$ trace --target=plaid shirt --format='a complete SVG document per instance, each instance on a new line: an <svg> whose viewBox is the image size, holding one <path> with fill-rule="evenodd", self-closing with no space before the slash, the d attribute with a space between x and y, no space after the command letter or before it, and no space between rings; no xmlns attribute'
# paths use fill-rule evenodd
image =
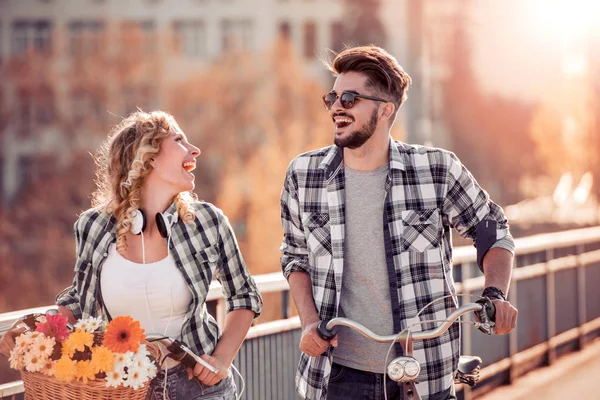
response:
<svg viewBox="0 0 600 400"><path fill-rule="evenodd" d="M197 354L211 354L220 335L220 330L215 320L207 311L206 299L211 281L215 277L221 282L226 300L227 312L238 309L251 309L258 317L262 308L262 299L255 284L244 263L235 237L227 218L222 211L209 203L196 202L191 206L196 210L194 223L186 224L180 219L171 229L170 251L177 267L183 276L192 294L192 301L184 322L179 339L185 343ZM70 309L77 318L102 315L106 318L105 310L100 300L100 278L102 266L108 254L108 247L116 241L116 219L97 209L91 209L81 214L74 227L76 240L76 254L75 275L72 285L57 295L56 303ZM174 202L165 213L176 213L176 206Z"/></svg>
<svg viewBox="0 0 600 400"><path fill-rule="evenodd" d="M509 234L507 220L501 208L493 203L453 153L438 149L409 145L391 140L390 144L389 163L383 219L386 260L390 285L382 290L390 290L394 330L398 332L421 320L444 319L457 307L456 299L451 296L430 306L417 318L417 313L432 300L456 294L452 273L452 252L450 228L455 228L461 236L475 240L476 226L483 218L498 221L495 247L502 247L514 253L514 242ZM311 276L313 297L320 319L326 320L337 316L341 290L344 261L345 212L345 183L342 151L334 145L300 155L290 163L281 197L281 217L284 234L281 263L286 278L293 272L301 271ZM453 384L453 376L458 364L460 339L458 323L454 325L440 338L414 342L414 355L422 367L418 388L423 399L447 389ZM331 346L322 356L314 357L301 354L296 380L297 390L304 399L326 400L333 348ZM414 326L413 332L435 328L436 322Z"/></svg>

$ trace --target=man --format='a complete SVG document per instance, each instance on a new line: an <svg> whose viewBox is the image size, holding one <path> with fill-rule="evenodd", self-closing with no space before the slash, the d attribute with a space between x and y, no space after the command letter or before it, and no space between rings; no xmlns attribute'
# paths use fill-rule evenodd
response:
<svg viewBox="0 0 600 400"><path fill-rule="evenodd" d="M302 327L300 347L302 351L296 382L298 392L307 400L383 399L385 389L389 399L400 398L398 385L390 380L383 386L386 355L390 345L374 343L346 328L340 329L338 335L329 342L319 338L316 328L320 321L343 315L382 335L397 333L418 321L442 319L456 308L454 282L452 277L450 228L455 228L461 236L470 238L476 243L479 265L485 276L485 295L493 299L497 310L496 334L507 334L515 328L517 311L504 297L509 287L514 249L506 218L501 208L493 203L453 153L439 149L410 145L392 140L389 132L399 108L406 99L411 79L393 57L380 47L368 46L345 49L327 66L337 78L332 91L322 98L334 124L334 145L300 155L290 163L281 197L281 215L284 234L281 263L299 313ZM422 368L417 388L424 400L453 399L453 379L459 356L459 326L455 323L441 338L414 342L414 354ZM432 329L437 323L415 326L414 331ZM418 314L422 308L434 299L442 299Z"/></svg>

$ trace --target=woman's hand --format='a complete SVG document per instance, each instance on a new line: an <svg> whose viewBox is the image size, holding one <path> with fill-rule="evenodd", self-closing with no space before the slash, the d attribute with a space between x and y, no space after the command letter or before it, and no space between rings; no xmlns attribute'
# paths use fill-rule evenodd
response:
<svg viewBox="0 0 600 400"><path fill-rule="evenodd" d="M9 357L11 352L15 345L15 338L27 329L24 327L15 327L7 331L0 339L0 354L5 355L3 356Z"/></svg>
<svg viewBox="0 0 600 400"><path fill-rule="evenodd" d="M187 368L188 378L190 380L194 377L207 386L212 386L218 384L222 379L226 378L229 372L229 365L218 358L205 354L200 357L219 370L217 374L213 373L207 368L206 368L199 363L196 364L193 370L191 368Z"/></svg>

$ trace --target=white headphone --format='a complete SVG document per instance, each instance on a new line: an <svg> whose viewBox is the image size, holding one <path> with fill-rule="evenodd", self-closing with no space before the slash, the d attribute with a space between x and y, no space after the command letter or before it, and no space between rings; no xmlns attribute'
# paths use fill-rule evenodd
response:
<svg viewBox="0 0 600 400"><path fill-rule="evenodd" d="M178 220L178 213L176 212L172 214L166 213L157 213L155 217L156 222L159 232L163 238L168 238L171 233L171 228ZM141 209L135 210L135 216L131 225L130 229L132 233L136 235L140 235L145 230L146 226L146 219L145 215Z"/></svg>

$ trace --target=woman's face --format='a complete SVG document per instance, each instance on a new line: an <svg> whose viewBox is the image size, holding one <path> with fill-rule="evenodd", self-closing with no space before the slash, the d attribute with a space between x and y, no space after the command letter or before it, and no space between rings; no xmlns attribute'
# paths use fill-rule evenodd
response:
<svg viewBox="0 0 600 400"><path fill-rule="evenodd" d="M153 168L147 177L147 181L158 189L168 191L173 191L173 195L194 189L194 182L195 176L191 173L196 167L196 157L201 153L199 149L188 142L186 136L177 125L173 124L172 133L162 143L159 151L152 162Z"/></svg>

